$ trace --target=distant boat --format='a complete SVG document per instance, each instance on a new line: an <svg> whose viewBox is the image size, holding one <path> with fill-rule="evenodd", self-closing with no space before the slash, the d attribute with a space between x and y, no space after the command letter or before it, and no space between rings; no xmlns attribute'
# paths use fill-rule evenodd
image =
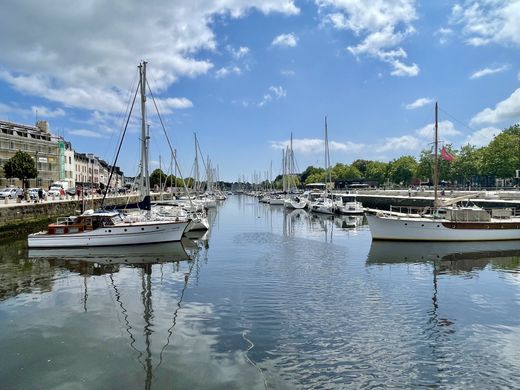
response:
<svg viewBox="0 0 520 390"><path fill-rule="evenodd" d="M336 208L335 209L337 213L345 215L364 215L365 209L362 204L362 203L358 201L355 194L349 194L347 195L340 195L335 197L335 204Z"/></svg>
<svg viewBox="0 0 520 390"><path fill-rule="evenodd" d="M330 158L329 153L328 136L327 119L325 116L325 132L324 136L325 154L325 163L326 185L322 197L318 198L310 203L309 209L313 212L327 214L335 214L335 205L329 194L328 188L332 183L330 169Z"/></svg>
<svg viewBox="0 0 520 390"><path fill-rule="evenodd" d="M473 205L459 206L460 202L467 200L468 196L444 200L438 198L438 113L438 107L436 103L435 108L435 143L433 183L434 181L434 200L433 207L429 210L424 210L420 213L412 213L408 211L383 211L371 209L367 209L367 220L374 240L423 241L479 241L520 240L520 217L516 216L513 209L499 209L487 210Z"/></svg>
<svg viewBox="0 0 520 390"><path fill-rule="evenodd" d="M147 244L181 240L184 231L190 222L184 219L161 219L153 218L151 214L148 163L148 153L149 131L146 122L145 104L146 98L146 61L139 65L140 80L139 85L141 96L141 161L142 173L140 177L140 190L145 202L146 214L129 217L124 217L117 211L95 211L89 210L76 217L60 218L54 223L48 225L48 230L28 235L28 248L34 248L38 247L45 248L85 247L122 245Z"/></svg>

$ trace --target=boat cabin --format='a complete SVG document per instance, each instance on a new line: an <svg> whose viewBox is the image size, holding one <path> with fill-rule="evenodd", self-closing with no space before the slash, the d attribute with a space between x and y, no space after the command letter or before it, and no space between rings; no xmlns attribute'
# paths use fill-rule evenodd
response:
<svg viewBox="0 0 520 390"><path fill-rule="evenodd" d="M56 223L50 224L48 226L48 230L47 234L53 235L78 233L95 230L99 228L114 226L123 222L121 215L116 212L100 212L98 213L85 213L76 217L59 218Z"/></svg>

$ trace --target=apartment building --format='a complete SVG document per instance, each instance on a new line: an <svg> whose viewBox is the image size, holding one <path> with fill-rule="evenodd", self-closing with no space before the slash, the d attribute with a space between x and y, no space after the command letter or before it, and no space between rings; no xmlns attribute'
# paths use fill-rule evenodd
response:
<svg viewBox="0 0 520 390"><path fill-rule="evenodd" d="M31 126L19 124L7 121L0 121L0 186L14 185L21 186L19 179L6 179L2 168L4 163L8 160L13 157L16 152L20 150L26 152L33 157L37 165L38 175L36 179L29 179L29 185L35 187L47 187L53 182L60 179L60 160L59 137L52 135L49 131L49 126L47 121L38 121L35 126Z"/></svg>

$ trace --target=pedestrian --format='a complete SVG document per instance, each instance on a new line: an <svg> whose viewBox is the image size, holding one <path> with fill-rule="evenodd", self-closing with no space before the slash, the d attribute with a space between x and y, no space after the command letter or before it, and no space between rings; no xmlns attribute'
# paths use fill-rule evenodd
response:
<svg viewBox="0 0 520 390"><path fill-rule="evenodd" d="M20 202L21 202L24 196L23 190L20 188L18 188L16 194Z"/></svg>
<svg viewBox="0 0 520 390"><path fill-rule="evenodd" d="M63 199L65 195L65 191L64 191L63 187L61 187L59 192L60 194L60 199Z"/></svg>
<svg viewBox="0 0 520 390"><path fill-rule="evenodd" d="M38 199L39 203L43 202L43 189L40 187L38 190Z"/></svg>

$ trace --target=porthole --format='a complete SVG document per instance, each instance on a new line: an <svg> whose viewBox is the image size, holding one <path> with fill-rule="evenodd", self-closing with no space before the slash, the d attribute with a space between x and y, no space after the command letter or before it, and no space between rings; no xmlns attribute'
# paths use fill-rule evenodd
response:
<svg viewBox="0 0 520 390"><path fill-rule="evenodd" d="M142 226L141 230L144 231L144 228Z"/></svg>

